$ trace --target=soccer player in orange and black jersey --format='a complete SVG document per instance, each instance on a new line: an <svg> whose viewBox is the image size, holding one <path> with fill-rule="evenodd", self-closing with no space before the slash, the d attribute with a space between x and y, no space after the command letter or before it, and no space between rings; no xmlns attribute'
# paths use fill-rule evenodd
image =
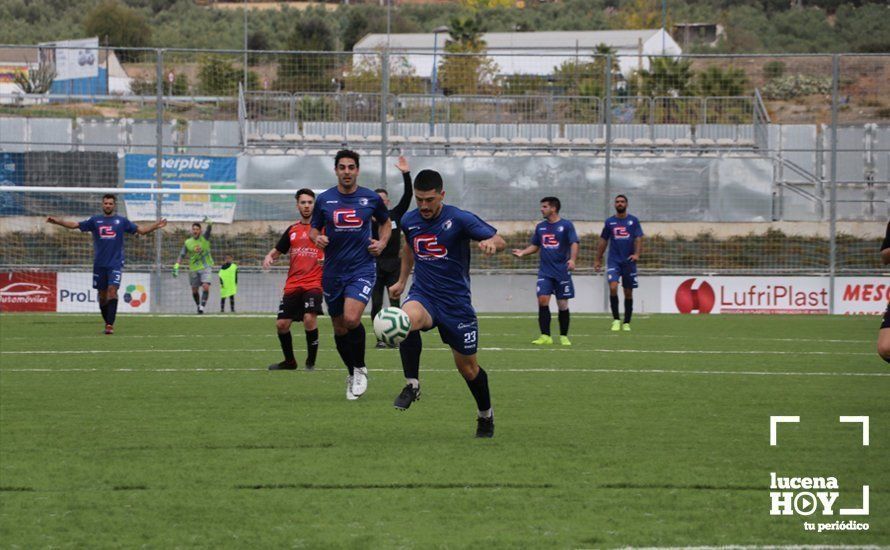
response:
<svg viewBox="0 0 890 550"><path fill-rule="evenodd" d="M284 357L284 361L269 366L269 370L296 370L297 364L294 355L290 326L293 321L303 322L305 331L308 355L305 364L307 370L314 369L318 347L317 315L322 313L322 264L325 254L309 238L310 223L315 203L315 193L309 189L301 189L296 193L297 207L301 219L287 228L276 245L266 256L263 263L264 269L268 269L277 258L283 254L289 254L290 264L276 323L277 331Z"/></svg>

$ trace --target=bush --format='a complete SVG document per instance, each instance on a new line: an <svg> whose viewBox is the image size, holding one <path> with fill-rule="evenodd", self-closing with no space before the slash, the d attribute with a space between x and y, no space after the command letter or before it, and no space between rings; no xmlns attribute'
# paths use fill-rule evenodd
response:
<svg viewBox="0 0 890 550"><path fill-rule="evenodd" d="M763 74L766 79L770 80L784 76L785 68L785 64L780 61L770 61L764 65L763 70Z"/></svg>
<svg viewBox="0 0 890 550"><path fill-rule="evenodd" d="M141 47L148 46L151 38L151 30L146 19L141 12L127 7L118 0L103 0L84 19L84 30L87 36L98 36L103 43L107 43L115 47ZM117 52L120 59L125 62L133 60L140 53L123 50Z"/></svg>
<svg viewBox="0 0 890 550"><path fill-rule="evenodd" d="M818 77L798 74L796 75L790 75L772 80L763 89L763 96L768 99L774 99L785 100L807 95L824 94L830 93L832 81L830 77Z"/></svg>

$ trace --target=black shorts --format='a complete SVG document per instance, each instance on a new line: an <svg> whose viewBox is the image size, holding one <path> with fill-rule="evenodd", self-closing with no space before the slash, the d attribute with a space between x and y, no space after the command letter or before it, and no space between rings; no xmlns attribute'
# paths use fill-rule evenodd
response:
<svg viewBox="0 0 890 550"><path fill-rule="evenodd" d="M888 302L888 305L883 316L882 324L881 325L881 329L883 329L890 328L890 302Z"/></svg>
<svg viewBox="0 0 890 550"><path fill-rule="evenodd" d="M397 258L395 259L378 259L376 271L376 285L387 288L395 284L399 278L401 267L401 261Z"/></svg>
<svg viewBox="0 0 890 550"><path fill-rule="evenodd" d="M284 295L280 303L278 312L277 319L291 319L298 322L302 322L303 314L310 313L323 314L322 305L323 297L321 289L313 289L311 290L299 290L293 293Z"/></svg>

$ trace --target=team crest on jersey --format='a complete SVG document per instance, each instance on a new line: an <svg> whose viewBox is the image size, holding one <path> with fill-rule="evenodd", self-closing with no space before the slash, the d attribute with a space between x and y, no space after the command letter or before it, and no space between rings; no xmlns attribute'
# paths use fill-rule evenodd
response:
<svg viewBox="0 0 890 550"><path fill-rule="evenodd" d="M368 204L368 199L366 198L362 198L359 200L359 204L362 206L367 206Z"/></svg>
<svg viewBox="0 0 890 550"><path fill-rule="evenodd" d="M558 228L557 226L557 232L563 232L564 228L563 226L559 226Z"/></svg>
<svg viewBox="0 0 890 550"><path fill-rule="evenodd" d="M334 225L336 228L343 229L353 229L360 228L363 224L362 219L357 216L355 209L335 209L332 214Z"/></svg>
<svg viewBox="0 0 890 550"><path fill-rule="evenodd" d="M559 241L555 234L550 233L546 233L541 236L541 241L544 248L559 248Z"/></svg>
<svg viewBox="0 0 890 550"><path fill-rule="evenodd" d="M452 227L453 223L451 219L447 219L443 224L443 228L444 230L448 230Z"/></svg>
<svg viewBox="0 0 890 550"><path fill-rule="evenodd" d="M446 247L438 242L436 235L426 234L415 236L413 242L413 246L416 256L421 259L442 258L448 255Z"/></svg>

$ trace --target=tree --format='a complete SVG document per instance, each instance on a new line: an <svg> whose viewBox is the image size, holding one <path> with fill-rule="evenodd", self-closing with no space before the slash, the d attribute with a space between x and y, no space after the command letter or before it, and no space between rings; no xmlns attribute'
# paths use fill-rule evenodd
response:
<svg viewBox="0 0 890 550"><path fill-rule="evenodd" d="M148 46L151 38L151 30L145 17L138 11L127 7L118 0L102 0L85 18L83 24L85 33L89 36L97 36L103 43L107 43L115 47L143 47ZM138 57L138 53L121 50L116 53L122 61L131 61Z"/></svg>
<svg viewBox="0 0 890 550"><path fill-rule="evenodd" d="M499 69L495 61L484 55L486 44L482 37L483 30L480 17L476 16L471 18L453 18L450 25L449 38L445 46L445 53L438 69L438 87L446 94L478 94L494 85Z"/></svg>
<svg viewBox="0 0 890 550"><path fill-rule="evenodd" d="M694 78L694 87L697 95L706 97L719 98L707 103L707 123L738 123L744 121L750 121L752 114L752 106L750 97L743 97L748 86L748 79L743 69L735 67L728 67L724 69L718 66L712 66L696 74Z"/></svg>
<svg viewBox="0 0 890 550"><path fill-rule="evenodd" d="M207 55L200 58L198 73L198 87L201 94L216 96L235 96L238 92L238 85L243 79L243 70L224 58L216 55ZM250 71L248 75L248 89L258 89L258 79L256 72Z"/></svg>
<svg viewBox="0 0 890 550"><path fill-rule="evenodd" d="M295 92L308 91L325 92L334 91L336 87L333 82L337 76L335 70L338 65L337 55L322 53L293 53L280 58L275 89ZM287 42L287 49L297 52L330 52L336 48L336 40L334 32L326 20L316 14L299 19Z"/></svg>
<svg viewBox="0 0 890 550"><path fill-rule="evenodd" d="M692 113L692 109L696 102L677 98L682 98L690 95L693 90L693 81L694 73L691 67L691 61L667 57L649 57L649 69L639 72L641 94L645 96L668 99L658 100L656 104L656 111L650 114L651 119L643 122L668 123L677 123L688 122Z"/></svg>

